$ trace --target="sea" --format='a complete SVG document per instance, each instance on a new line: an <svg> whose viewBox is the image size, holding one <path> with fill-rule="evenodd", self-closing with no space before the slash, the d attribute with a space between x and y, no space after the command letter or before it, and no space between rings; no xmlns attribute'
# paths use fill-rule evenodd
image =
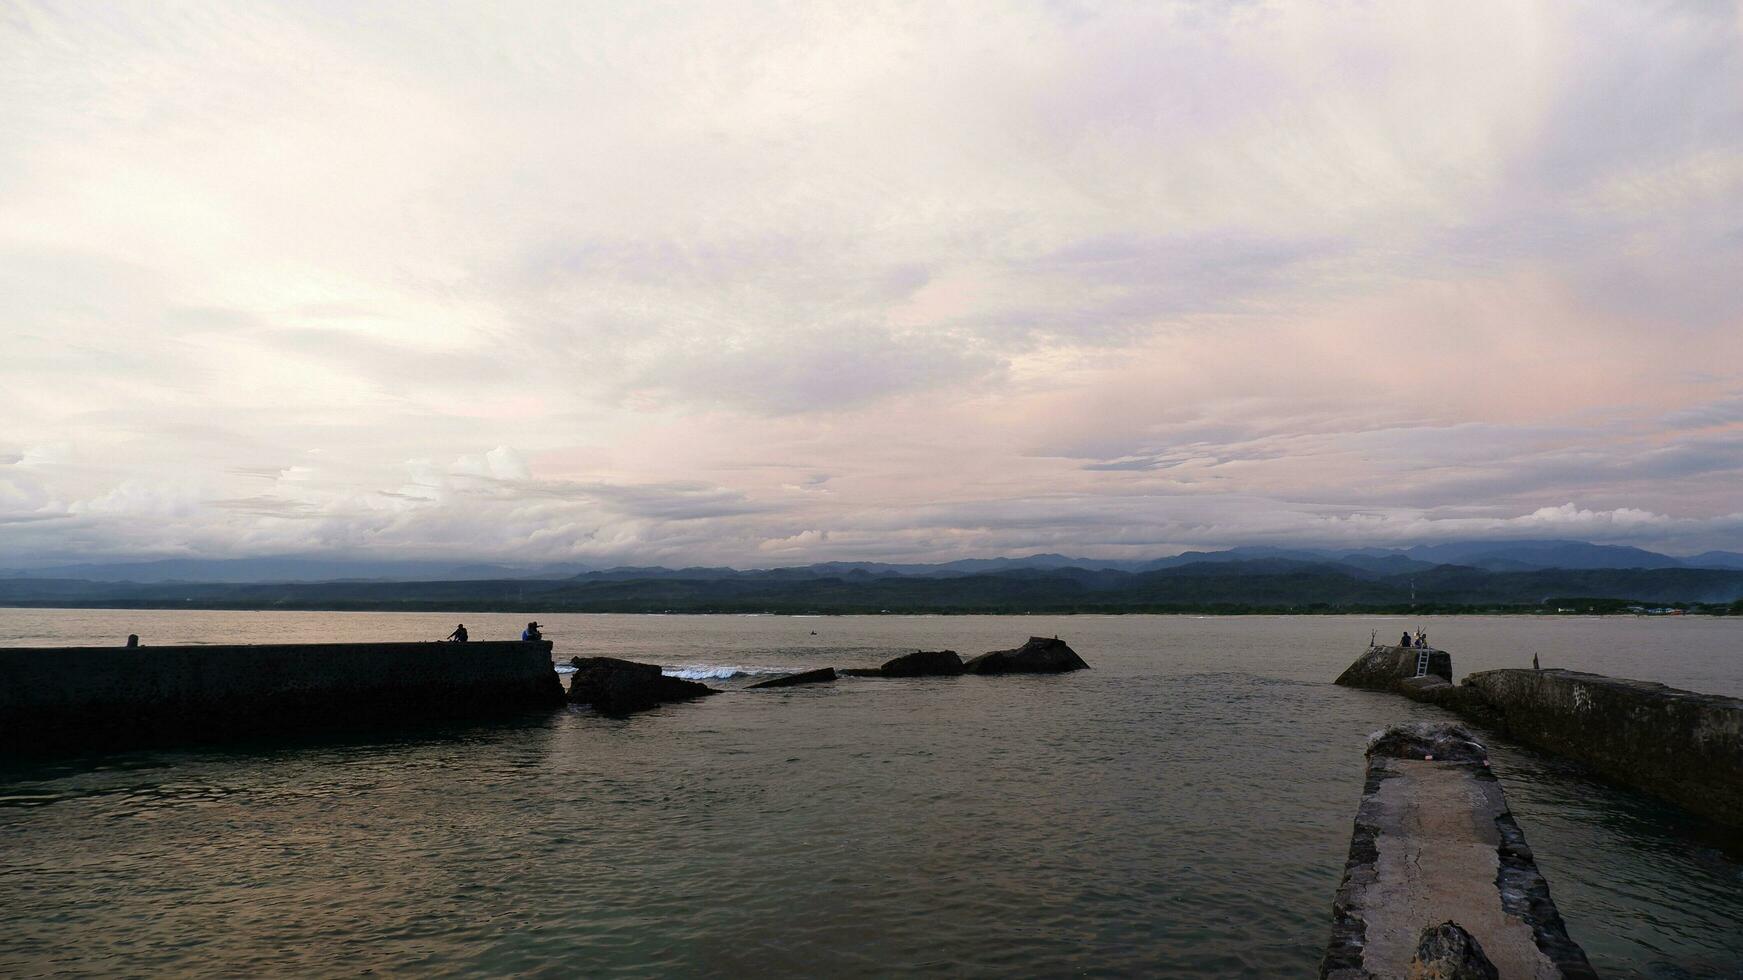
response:
<svg viewBox="0 0 1743 980"><path fill-rule="evenodd" d="M1387 723L1446 716L1396 696L1337 688L1331 682L1370 642L1420 628L1452 655L1455 673L1531 663L1654 680L1697 691L1743 696L1743 618L1013 616L775 617L0 609L0 645L120 644L130 632L152 644L436 640L464 621L474 639L513 638L530 618L540 620L558 659L599 654L650 662L728 693L619 719L575 707L497 723L182 750L129 749L44 761L0 761L0 975L525 976L1312 976L1323 952L1362 785L1364 739ZM1605 977L1743 977L1743 848L1736 834L1550 756L1491 739L1492 763L1571 934ZM1016 646L1032 634L1065 638L1094 669L1056 677L860 678L785 690L745 691L756 678L819 666L869 666L920 648L976 653Z"/></svg>

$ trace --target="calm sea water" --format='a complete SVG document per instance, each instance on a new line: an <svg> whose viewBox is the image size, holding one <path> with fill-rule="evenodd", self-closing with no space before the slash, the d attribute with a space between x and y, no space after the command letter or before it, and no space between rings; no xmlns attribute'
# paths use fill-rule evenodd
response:
<svg viewBox="0 0 1743 980"><path fill-rule="evenodd" d="M435 730L414 737L120 754L48 764L0 763L0 974L451 974L796 975L1311 975L1322 951L1362 781L1364 736L1390 721L1441 717L1434 709L1329 683L1377 631L1384 638L1418 622L1379 617L668 617L541 615L559 655L620 655L707 677L731 694L616 721L573 709L514 723ZM1743 976L1743 848L1715 827L1546 757L1497 742L1493 762L1572 933L1606 976ZM1459 674L1531 660L1743 696L1743 621L1457 618L1423 623ZM2 610L0 645L119 642L131 631L150 643L434 639L463 619L476 639L513 637L529 615ZM918 647L978 652L1057 632L1097 669L1068 676L842 682L784 691L743 691L747 673L873 664Z"/></svg>

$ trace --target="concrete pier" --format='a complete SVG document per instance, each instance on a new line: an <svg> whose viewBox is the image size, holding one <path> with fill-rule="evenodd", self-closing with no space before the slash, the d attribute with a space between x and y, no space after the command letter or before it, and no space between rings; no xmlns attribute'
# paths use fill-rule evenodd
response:
<svg viewBox="0 0 1743 980"><path fill-rule="evenodd" d="M1576 760L1613 780L1651 792L1718 821L1743 826L1743 700L1680 690L1656 683L1564 670L1503 669L1472 673L1460 686L1478 693L1493 722L1511 739Z"/></svg>
<svg viewBox="0 0 1743 980"><path fill-rule="evenodd" d="M1475 956L1488 962L1500 978L1596 977L1581 949L1570 939L1498 783L1488 769L1485 748L1457 726L1396 726L1377 736L1369 746L1365 786L1354 828L1345 874L1334 901L1333 933L1319 975L1332 980L1485 975L1483 971L1461 972L1436 963L1435 933L1453 922L1470 938Z"/></svg>
<svg viewBox="0 0 1743 980"><path fill-rule="evenodd" d="M521 642L321 644L71 648L0 648L0 753L29 754L88 748L123 748L182 741L211 742L262 734L323 731L349 727L376 727L478 717L562 705L565 695L553 667L550 641Z"/></svg>

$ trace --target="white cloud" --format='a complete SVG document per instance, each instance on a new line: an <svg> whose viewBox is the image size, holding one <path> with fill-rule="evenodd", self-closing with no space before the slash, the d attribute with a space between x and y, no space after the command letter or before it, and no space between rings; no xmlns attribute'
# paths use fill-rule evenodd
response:
<svg viewBox="0 0 1743 980"><path fill-rule="evenodd" d="M84 9L21 3L0 30L0 548L8 556L351 550L429 554L742 561L1056 550L1118 554L1263 540L1564 532L1680 548L1743 546L1734 522L1743 314L1743 23L1722 7L1382 4L1355 16L1316 4L808 4L803 14L749 3L654 9L531 3L510 8L143 6Z"/></svg>

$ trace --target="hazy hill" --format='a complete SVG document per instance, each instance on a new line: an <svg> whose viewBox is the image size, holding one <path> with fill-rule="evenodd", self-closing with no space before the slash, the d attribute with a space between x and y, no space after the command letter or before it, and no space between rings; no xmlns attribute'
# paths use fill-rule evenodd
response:
<svg viewBox="0 0 1743 980"><path fill-rule="evenodd" d="M1684 602L1731 603L1743 598L1743 570L1675 568L1497 571L1449 564L1392 576L1338 563L1268 558L1194 563L1140 572L1081 568L1023 568L956 576L875 574L860 568L837 576L702 569L634 577L629 571L564 579L504 579L413 582L254 583L96 583L76 580L0 579L0 604L164 607L495 610L512 611L857 613L861 612L1006 612L1273 611L1520 609L1561 606L1558 596L1658 604Z"/></svg>

